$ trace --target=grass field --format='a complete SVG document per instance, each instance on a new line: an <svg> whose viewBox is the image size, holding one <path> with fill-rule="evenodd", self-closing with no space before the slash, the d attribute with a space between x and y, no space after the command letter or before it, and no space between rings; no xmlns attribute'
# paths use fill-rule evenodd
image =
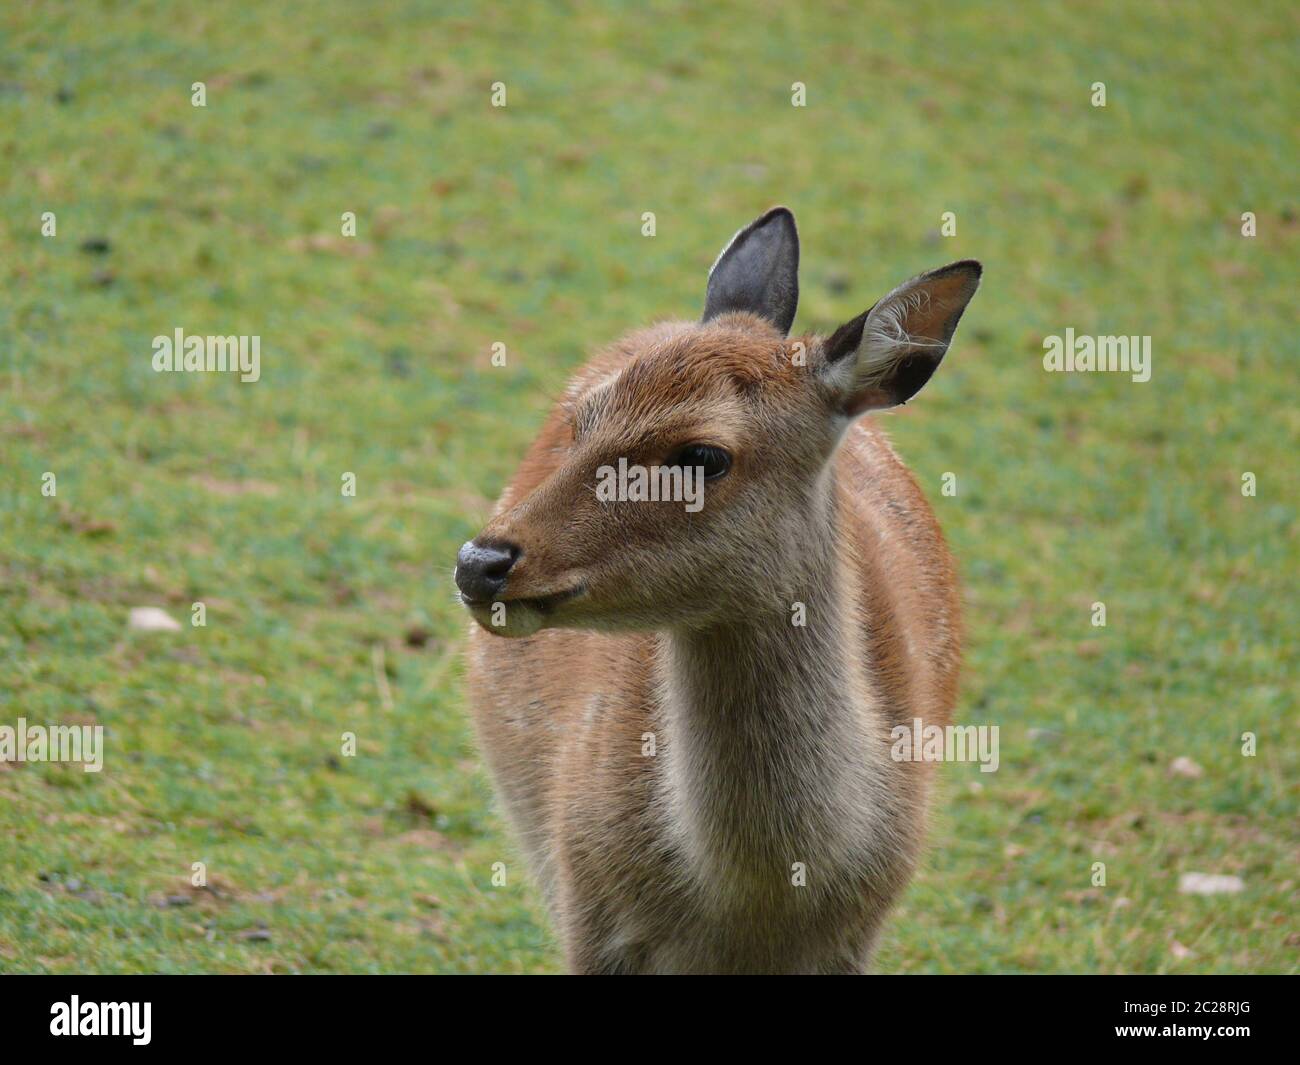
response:
<svg viewBox="0 0 1300 1065"><path fill-rule="evenodd" d="M1001 727L1001 770L947 765L928 859L890 925L878 967L899 972L1296 972L1300 754L1296 717L1297 553L1297 10L1284 2L967 6L920 0L900 5L661 5L654 14L584 5L309 5L6 5L0 24L0 722L103 725L104 771L54 764L0 764L0 971L45 972L559 971L558 950L492 799L464 714L460 652L466 626L450 580L456 546L477 530L566 375L595 346L648 319L698 314L708 265L731 232L775 202L797 211L805 253L799 328L834 329L908 275L966 256L985 262L984 281L941 373L887 428L936 508L963 571L969 643L960 720ZM175 330L261 336L261 379L153 372L151 340ZM1043 338L1065 331L1152 336L1153 377L1043 372ZM1191 871L1241 876L1239 894L1180 895L1179 875ZM165 608L179 632L130 631L129 610Z"/></svg>

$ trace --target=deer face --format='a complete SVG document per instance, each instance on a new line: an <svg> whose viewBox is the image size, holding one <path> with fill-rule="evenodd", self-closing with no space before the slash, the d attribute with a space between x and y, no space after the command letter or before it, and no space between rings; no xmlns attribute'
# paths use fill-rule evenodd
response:
<svg viewBox="0 0 1300 1065"><path fill-rule="evenodd" d="M777 207L737 234L712 268L702 322L665 324L628 336L574 380L496 514L480 535L461 548L455 573L462 600L485 629L502 636L527 636L548 625L618 630L710 624L760 611L786 611L810 544L829 527L829 462L849 422L863 412L907 401L936 370L981 273L977 263L958 263L908 282L827 338L786 339L797 305L798 238L791 213Z"/></svg>

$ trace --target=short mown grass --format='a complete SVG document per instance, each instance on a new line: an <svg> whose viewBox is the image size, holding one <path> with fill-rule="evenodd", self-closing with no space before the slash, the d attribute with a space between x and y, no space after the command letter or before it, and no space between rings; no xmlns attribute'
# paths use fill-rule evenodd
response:
<svg viewBox="0 0 1300 1065"><path fill-rule="evenodd" d="M890 926L879 967L900 972L1294 972L1297 967L1296 507L1297 17L1287 3L962 5L919 0L865 11L858 5L557 5L388 4L18 5L0 16L0 722L102 724L106 766L0 765L0 971L556 972L560 955L496 809L466 722L459 657L466 627L449 582L456 545L477 530L566 374L596 345L653 318L697 313L708 263L735 229L777 201L797 211L805 255L799 328L832 329L910 274L967 256L984 260L986 278L939 376L888 428L937 509L963 571L969 636L961 720L1001 727L1001 769L948 765L928 858ZM1043 372L1043 337L1065 330L1153 337L1153 379ZM151 371L151 338L174 331L261 336L262 380ZM1177 880L1187 871L1240 875L1240 894L1183 896ZM131 607L160 606L183 624L179 633L128 630ZM357 237L339 234L344 211L356 212ZM507 107L490 106L492 83L506 84Z"/></svg>

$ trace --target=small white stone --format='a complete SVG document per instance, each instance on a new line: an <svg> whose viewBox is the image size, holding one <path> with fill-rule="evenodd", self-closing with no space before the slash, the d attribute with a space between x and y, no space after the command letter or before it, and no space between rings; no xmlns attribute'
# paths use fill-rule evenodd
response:
<svg viewBox="0 0 1300 1065"><path fill-rule="evenodd" d="M128 625L130 629L138 631L181 631L182 625L161 609L154 607L139 607L130 609Z"/></svg>
<svg viewBox="0 0 1300 1065"><path fill-rule="evenodd" d="M1179 882L1179 893L1187 894L1211 895L1241 892L1244 888L1244 882L1240 877L1233 875L1208 874L1197 872L1181 874Z"/></svg>

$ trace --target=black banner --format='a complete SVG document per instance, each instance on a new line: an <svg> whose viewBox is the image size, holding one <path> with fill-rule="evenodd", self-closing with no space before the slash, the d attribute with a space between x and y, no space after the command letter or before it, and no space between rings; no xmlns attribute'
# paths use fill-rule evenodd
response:
<svg viewBox="0 0 1300 1065"><path fill-rule="evenodd" d="M648 1031L669 1038L694 1030L715 1032L720 1047L752 1032L765 1040L784 1035L814 1051L822 1039L848 1037L863 1055L882 1034L892 1047L911 1041L919 1047L1047 1049L1061 1044L1072 1051L1123 1046L1204 1047L1219 1054L1276 1047L1294 1026L1294 986L1269 977L894 977L862 982L757 981L681 991L660 982L653 995L604 983L464 977L305 977L264 982L254 978L129 976L7 977L0 984L6 1048L47 1053L66 1046L93 1053L108 1042L131 1053L157 1051L315 1050L333 1053L386 1046L393 1040L416 1039L429 1048L480 1044L485 1053L518 1040L549 1043L608 1045L605 1036Z"/></svg>

